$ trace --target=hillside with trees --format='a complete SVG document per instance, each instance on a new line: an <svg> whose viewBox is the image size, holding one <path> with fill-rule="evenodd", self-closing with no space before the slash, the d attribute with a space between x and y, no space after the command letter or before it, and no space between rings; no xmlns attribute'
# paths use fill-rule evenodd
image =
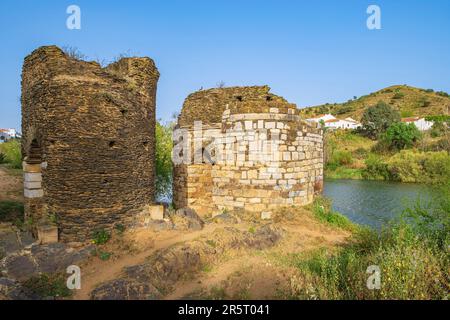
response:
<svg viewBox="0 0 450 320"><path fill-rule="evenodd" d="M351 117L356 120L360 121L365 109L376 104L381 101L389 105L400 114L401 118L419 116L423 117L427 116L446 115L450 114L450 95L442 91L435 91L432 89L425 89L417 88L405 85L396 85L359 97L354 97L348 101L343 103L328 103L316 106L304 108L300 111L307 119L319 115L329 113L339 118Z"/></svg>

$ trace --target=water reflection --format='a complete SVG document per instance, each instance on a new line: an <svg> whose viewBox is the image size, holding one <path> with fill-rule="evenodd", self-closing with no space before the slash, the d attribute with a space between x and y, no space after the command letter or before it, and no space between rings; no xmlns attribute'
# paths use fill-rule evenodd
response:
<svg viewBox="0 0 450 320"><path fill-rule="evenodd" d="M377 229L380 229L382 225L397 216L401 214L404 208L415 202L419 198L425 200L430 200L432 195L430 188L425 185L413 184L408 184L380 181L346 180L326 180L324 187L324 195L333 200L333 209L347 216L354 222L361 224L368 225Z"/></svg>

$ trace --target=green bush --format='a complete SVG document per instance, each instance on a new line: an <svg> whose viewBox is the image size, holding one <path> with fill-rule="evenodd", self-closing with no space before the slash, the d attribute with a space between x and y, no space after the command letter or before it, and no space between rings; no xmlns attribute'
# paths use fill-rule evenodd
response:
<svg viewBox="0 0 450 320"><path fill-rule="evenodd" d="M439 121L435 121L437 122L434 122L430 130L430 135L435 138L438 137L443 136L447 129L446 126L447 125L443 123L445 122Z"/></svg>
<svg viewBox="0 0 450 320"><path fill-rule="evenodd" d="M430 102L426 97L420 97L417 102L418 107L423 108L429 107L431 103Z"/></svg>
<svg viewBox="0 0 450 320"><path fill-rule="evenodd" d="M70 297L72 294L71 290L67 288L66 281L66 275L62 274L40 274L42 275L32 277L24 282L23 286L35 294L42 298L68 297Z"/></svg>
<svg viewBox="0 0 450 320"><path fill-rule="evenodd" d="M19 141L19 140L14 139L9 141L5 143L0 144L0 154L2 154L1 159L2 157L2 162L10 164L11 166L12 167L17 169L22 168L22 164L21 145Z"/></svg>
<svg viewBox="0 0 450 320"><path fill-rule="evenodd" d="M105 244L110 240L111 236L109 232L103 229L99 229L101 230L96 230L93 232L92 239L92 243L99 245L101 245Z"/></svg>
<svg viewBox="0 0 450 320"><path fill-rule="evenodd" d="M405 182L429 183L436 184L445 183L450 181L450 156L446 151L434 152L420 152L408 150L404 150L389 159L388 164L388 169L394 180Z"/></svg>
<svg viewBox="0 0 450 320"><path fill-rule="evenodd" d="M348 218L332 210L331 205L332 204L331 200L322 196L314 198L314 202L310 206L314 215L319 221L324 222L333 226L344 229L349 230L354 230L356 227Z"/></svg>
<svg viewBox="0 0 450 320"><path fill-rule="evenodd" d="M362 173L362 175L364 179L373 180L389 180L391 179L391 175L388 169L388 165L384 162L383 163L382 159L377 156L373 154L370 154L366 160L365 162L365 166L366 166Z"/></svg>
<svg viewBox="0 0 450 320"><path fill-rule="evenodd" d="M426 116L425 119L426 121L439 122L443 122L450 126L450 115L436 115L432 116Z"/></svg>
<svg viewBox="0 0 450 320"><path fill-rule="evenodd" d="M354 149L354 154L356 158L361 159L363 159L367 157L368 155L368 150L364 148L360 147L355 150Z"/></svg>
<svg viewBox="0 0 450 320"><path fill-rule="evenodd" d="M343 151L339 150L334 152L333 153L327 165L328 168L334 170L338 167L340 166L349 165L353 162L353 158L351 152L347 151Z"/></svg>
<svg viewBox="0 0 450 320"><path fill-rule="evenodd" d="M438 140L434 146L434 151L446 151L450 153L450 138L448 133L447 136L442 138L443 139Z"/></svg>
<svg viewBox="0 0 450 320"><path fill-rule="evenodd" d="M23 203L15 201L6 200L2 200L1 202L0 200L0 223L3 222L7 222L15 224L19 228L23 226L24 220L24 207Z"/></svg>
<svg viewBox="0 0 450 320"><path fill-rule="evenodd" d="M173 146L172 137L172 124L163 125L157 122L156 127L156 157L155 161L156 171L156 191L157 197L170 197L171 193L172 179L172 164L171 155Z"/></svg>
<svg viewBox="0 0 450 320"><path fill-rule="evenodd" d="M411 148L417 140L418 141L421 137L421 133L413 123L407 124L402 122L398 122L392 124L387 130L385 134L382 138L386 143L387 146L392 150L401 150L407 148Z"/></svg>
<svg viewBox="0 0 450 320"><path fill-rule="evenodd" d="M437 95L444 97L450 97L450 96L447 92L441 91L436 92Z"/></svg>
<svg viewBox="0 0 450 320"><path fill-rule="evenodd" d="M298 276L292 277L290 298L307 299L448 299L448 279L449 257L447 253L449 232L448 225L449 195L442 197L447 202L443 204L445 212L440 209L424 209L424 205L420 206L420 211L416 207L409 210L401 220L387 227L379 234L375 231L361 229L354 233L353 241L335 253L322 249L310 253L294 254L283 260L287 262L298 270ZM368 275L367 268L373 265L379 266L381 275L381 287L377 290L371 290L367 288ZM446 216L445 224L441 223L444 212ZM411 216L416 220L411 222Z"/></svg>
<svg viewBox="0 0 450 320"><path fill-rule="evenodd" d="M362 125L362 129L365 134L372 139L376 139L390 127L392 123L400 121L400 117L399 113L386 103L380 100L376 105L368 107L364 112L361 121Z"/></svg>

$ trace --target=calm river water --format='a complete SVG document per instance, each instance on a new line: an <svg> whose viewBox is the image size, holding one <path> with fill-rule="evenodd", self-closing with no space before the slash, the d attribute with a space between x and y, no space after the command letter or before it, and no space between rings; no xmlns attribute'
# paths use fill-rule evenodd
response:
<svg viewBox="0 0 450 320"><path fill-rule="evenodd" d="M379 229L385 223L402 213L405 207L415 202L419 197L424 200L428 200L432 198L431 190L425 185L399 183L380 181L348 180L326 180L324 186L324 195L333 200L333 209L346 216L354 222L361 224L368 225L374 228Z"/></svg>

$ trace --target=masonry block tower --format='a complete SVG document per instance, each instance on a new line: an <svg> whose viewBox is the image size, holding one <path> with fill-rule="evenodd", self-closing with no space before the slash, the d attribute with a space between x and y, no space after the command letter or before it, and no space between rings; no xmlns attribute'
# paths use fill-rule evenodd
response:
<svg viewBox="0 0 450 320"><path fill-rule="evenodd" d="M263 218L270 217L273 210L280 207L294 205L304 205L313 201L314 195L322 191L323 181L323 140L322 129L315 124L310 124L302 120L295 105L287 102L284 98L270 93L270 88L265 86L237 87L203 90L192 94L186 99L178 121L178 133L174 140L174 202L177 207L191 207L201 215L215 214L227 210L257 213Z"/></svg>
<svg viewBox="0 0 450 320"><path fill-rule="evenodd" d="M98 229L111 229L117 224L129 224L133 222L133 217L145 206L154 202L155 190L155 106L157 83L160 74L151 58L124 58L103 68L98 63L81 61L67 55L55 46L40 47L25 58L22 76L22 128L23 138L25 215L35 224L50 220L56 223L61 241L83 241L91 238L92 232Z"/></svg>

